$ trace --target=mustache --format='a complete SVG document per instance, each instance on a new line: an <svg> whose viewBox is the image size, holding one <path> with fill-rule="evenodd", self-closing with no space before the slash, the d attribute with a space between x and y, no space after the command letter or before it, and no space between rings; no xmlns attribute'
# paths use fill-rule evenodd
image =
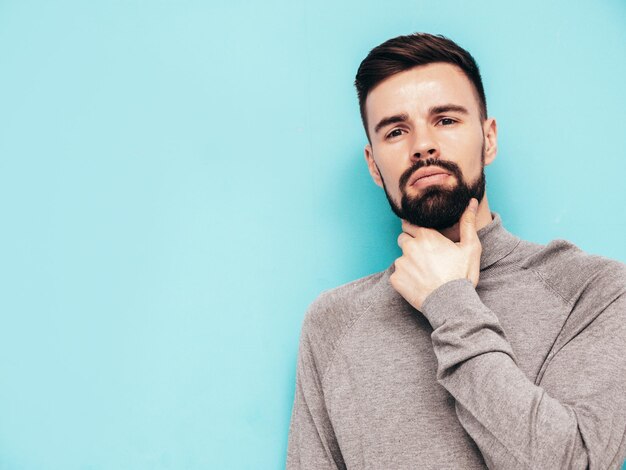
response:
<svg viewBox="0 0 626 470"><path fill-rule="evenodd" d="M436 166L444 169L448 171L456 177L458 182L463 182L462 174L459 166L455 163L450 161L433 158L422 160L418 160L402 174L399 180L399 187L404 192L407 184L412 175L421 168L429 166Z"/></svg>

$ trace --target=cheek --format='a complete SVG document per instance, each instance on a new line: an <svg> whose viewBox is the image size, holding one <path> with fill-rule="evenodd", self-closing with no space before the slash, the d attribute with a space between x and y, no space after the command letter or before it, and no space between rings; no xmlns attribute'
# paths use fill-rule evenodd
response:
<svg viewBox="0 0 626 470"><path fill-rule="evenodd" d="M457 135L452 138L448 139L442 147L442 158L451 160L458 164L466 180L472 180L476 178L480 175L481 168L482 150L483 140L481 130L464 135Z"/></svg>
<svg viewBox="0 0 626 470"><path fill-rule="evenodd" d="M384 181L387 190L393 194L399 193L398 182L399 184L399 179L403 172L406 168L401 166L399 163L400 159L396 156L379 155L377 163L378 169Z"/></svg>
<svg viewBox="0 0 626 470"><path fill-rule="evenodd" d="M394 195L400 195L399 180L402 173L401 169L395 167L393 168L387 168L383 175L386 187L389 192Z"/></svg>

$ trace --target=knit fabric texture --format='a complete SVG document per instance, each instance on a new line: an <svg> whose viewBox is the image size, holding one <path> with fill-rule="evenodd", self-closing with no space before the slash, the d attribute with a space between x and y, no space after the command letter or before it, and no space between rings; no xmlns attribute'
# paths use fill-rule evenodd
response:
<svg viewBox="0 0 626 470"><path fill-rule="evenodd" d="M557 240L544 246L518 239L504 228L499 215L492 212L492 222L477 232L482 245L480 280L475 289L469 280L451 280L430 293L418 312L395 291L388 280L394 267L322 293L309 307L302 324L296 372L296 389L288 439L287 469L618 469L626 456L626 265L613 260L585 253L567 241Z"/></svg>

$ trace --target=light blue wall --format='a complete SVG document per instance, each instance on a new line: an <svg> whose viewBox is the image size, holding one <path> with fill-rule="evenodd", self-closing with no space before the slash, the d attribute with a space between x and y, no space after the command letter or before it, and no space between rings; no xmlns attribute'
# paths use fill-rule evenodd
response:
<svg viewBox="0 0 626 470"><path fill-rule="evenodd" d="M565 237L591 252L626 261L624 208L626 159L626 4L622 0L578 1L305 1L3 1L0 11L0 469L282 469L293 395L298 334L306 307L320 291L387 267L398 254L395 241L399 228L380 190L370 180L361 155L364 139L352 83L356 68L369 49L390 37L421 30L446 34L474 53L483 71L491 114L499 119L499 157L487 173L490 202L512 232L536 242Z"/></svg>

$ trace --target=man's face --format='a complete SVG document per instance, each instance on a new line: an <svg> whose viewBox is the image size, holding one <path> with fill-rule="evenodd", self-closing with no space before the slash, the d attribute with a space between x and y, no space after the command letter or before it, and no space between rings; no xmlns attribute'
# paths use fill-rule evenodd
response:
<svg viewBox="0 0 626 470"><path fill-rule="evenodd" d="M393 211L400 217L416 225L438 229L448 228L457 222L472 197L482 200L484 192L484 165L491 163L496 155L496 125L493 119L482 121L477 95L470 81L457 66L445 63L433 63L396 74L380 83L369 92L366 101L367 124L371 143L365 147L365 155L371 175L376 183L384 189Z"/></svg>

